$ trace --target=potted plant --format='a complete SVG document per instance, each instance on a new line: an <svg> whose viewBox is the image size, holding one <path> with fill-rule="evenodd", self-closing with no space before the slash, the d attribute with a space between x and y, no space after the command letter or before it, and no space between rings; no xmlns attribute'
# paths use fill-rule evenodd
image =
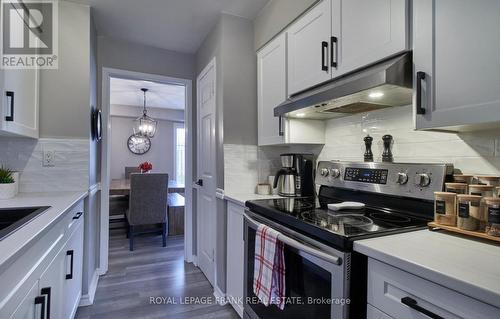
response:
<svg viewBox="0 0 500 319"><path fill-rule="evenodd" d="M9 199L14 197L17 193L18 188L17 187L16 173L2 166L0 168L0 199Z"/></svg>
<svg viewBox="0 0 500 319"><path fill-rule="evenodd" d="M152 164L148 162L144 162L139 165L139 169L141 170L141 173L146 173L150 171L151 169L152 171Z"/></svg>

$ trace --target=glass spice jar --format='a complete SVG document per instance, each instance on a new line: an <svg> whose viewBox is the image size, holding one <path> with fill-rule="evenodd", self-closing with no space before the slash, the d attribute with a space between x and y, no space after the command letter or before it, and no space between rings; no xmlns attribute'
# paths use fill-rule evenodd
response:
<svg viewBox="0 0 500 319"><path fill-rule="evenodd" d="M467 194L468 185L463 183L445 183L445 190L446 192L450 192L458 194Z"/></svg>
<svg viewBox="0 0 500 319"><path fill-rule="evenodd" d="M457 204L458 202L457 211L457 227L461 229L473 231L479 229L481 217L480 202L483 197L476 195L472 195L458 194L457 197Z"/></svg>
<svg viewBox="0 0 500 319"><path fill-rule="evenodd" d="M494 195L494 186L486 185L469 185L469 194L472 195L476 195L481 196L483 197L480 203L480 211L481 215L479 229L480 231L484 231L486 226L487 218L486 205L484 201L484 198L491 197L495 196Z"/></svg>
<svg viewBox="0 0 500 319"><path fill-rule="evenodd" d="M487 212L487 225L485 230L487 234L491 236L500 237L500 198L490 197L492 198L486 198L485 200Z"/></svg>
<svg viewBox="0 0 500 319"><path fill-rule="evenodd" d="M452 176L455 183L462 183L469 184L473 184L474 175L462 174L456 174Z"/></svg>
<svg viewBox="0 0 500 319"><path fill-rule="evenodd" d="M435 192L435 204L434 221L438 224L452 226L456 226L456 198L457 194L448 192Z"/></svg>

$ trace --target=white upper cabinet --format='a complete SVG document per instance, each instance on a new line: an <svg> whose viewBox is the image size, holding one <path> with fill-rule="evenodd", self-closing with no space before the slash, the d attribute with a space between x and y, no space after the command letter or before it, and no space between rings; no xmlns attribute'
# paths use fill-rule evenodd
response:
<svg viewBox="0 0 500 319"><path fill-rule="evenodd" d="M39 69L17 69L15 70L6 70L0 71L0 77L2 77L1 86L1 104L0 135L15 135L34 138L39 138Z"/></svg>
<svg viewBox="0 0 500 319"><path fill-rule="evenodd" d="M461 126L466 126L482 128L487 127L484 123L500 122L500 44L499 40L500 21L499 17L500 1L494 0L471 1L467 0L420 0L413 2L413 29L415 77L415 116L417 129L446 128L461 130Z"/></svg>
<svg viewBox="0 0 500 319"><path fill-rule="evenodd" d="M381 60L409 49L409 45L408 0L332 0L332 39L331 43L333 55L332 61L338 65L332 69L332 78Z"/></svg>
<svg viewBox="0 0 500 319"><path fill-rule="evenodd" d="M331 15L331 4L330 0L324 0L314 7L291 25L286 32L287 36L288 60L288 95L292 95L298 92L325 81L331 79L330 54L330 45L332 18Z"/></svg>
<svg viewBox="0 0 500 319"><path fill-rule="evenodd" d="M286 35L283 33L269 43L257 53L258 95L258 145L266 145L281 144L285 141L282 133L280 136L280 119L274 116L274 108L286 100Z"/></svg>

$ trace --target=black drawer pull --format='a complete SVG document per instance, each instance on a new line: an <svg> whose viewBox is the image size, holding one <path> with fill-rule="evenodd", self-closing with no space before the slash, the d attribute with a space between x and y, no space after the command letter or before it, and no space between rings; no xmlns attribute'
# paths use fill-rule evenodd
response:
<svg viewBox="0 0 500 319"><path fill-rule="evenodd" d="M41 295L47 295L47 308L46 306L47 312L46 310L47 315L47 319L50 319L50 315L51 297L51 289L50 287L46 287L41 289Z"/></svg>
<svg viewBox="0 0 500 319"><path fill-rule="evenodd" d="M401 299L401 303L429 317L429 318L436 319L444 319L444 318L422 307L418 305L418 302L414 299L410 297L405 297Z"/></svg>
<svg viewBox="0 0 500 319"><path fill-rule="evenodd" d="M38 296L36 297L35 298L35 302L34 300L35 305L41 304L41 310L40 317L41 319L45 319L45 300L46 300L45 296Z"/></svg>
<svg viewBox="0 0 500 319"><path fill-rule="evenodd" d="M82 216L83 212L78 212L73 218L74 220L78 219Z"/></svg>
<svg viewBox="0 0 500 319"><path fill-rule="evenodd" d="M422 81L426 79L426 75L425 72L419 71L416 75L416 112L417 114L422 115L426 113L426 109L422 107Z"/></svg>
<svg viewBox="0 0 500 319"><path fill-rule="evenodd" d="M10 98L10 115L6 116L5 117L5 121L14 121L14 97L15 93L12 91L6 91L6 94L7 98Z"/></svg>
<svg viewBox="0 0 500 319"><path fill-rule="evenodd" d="M328 72L328 66L326 62L326 55L328 51L328 42L324 41L322 41L321 46L322 55L321 66L322 71L324 71Z"/></svg>
<svg viewBox="0 0 500 319"><path fill-rule="evenodd" d="M72 279L73 279L73 273L74 255L74 250L70 250L68 251L67 251L66 255L71 257L70 262L70 274L66 274L65 278L67 279L65 280Z"/></svg>

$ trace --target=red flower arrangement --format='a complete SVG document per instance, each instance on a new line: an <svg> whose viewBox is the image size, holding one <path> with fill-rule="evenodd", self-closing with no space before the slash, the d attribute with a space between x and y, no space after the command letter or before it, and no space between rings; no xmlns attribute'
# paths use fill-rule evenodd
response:
<svg viewBox="0 0 500 319"><path fill-rule="evenodd" d="M139 165L139 170L140 168L141 172L145 173L151 170L152 170L153 167L151 163L147 162L144 162Z"/></svg>

